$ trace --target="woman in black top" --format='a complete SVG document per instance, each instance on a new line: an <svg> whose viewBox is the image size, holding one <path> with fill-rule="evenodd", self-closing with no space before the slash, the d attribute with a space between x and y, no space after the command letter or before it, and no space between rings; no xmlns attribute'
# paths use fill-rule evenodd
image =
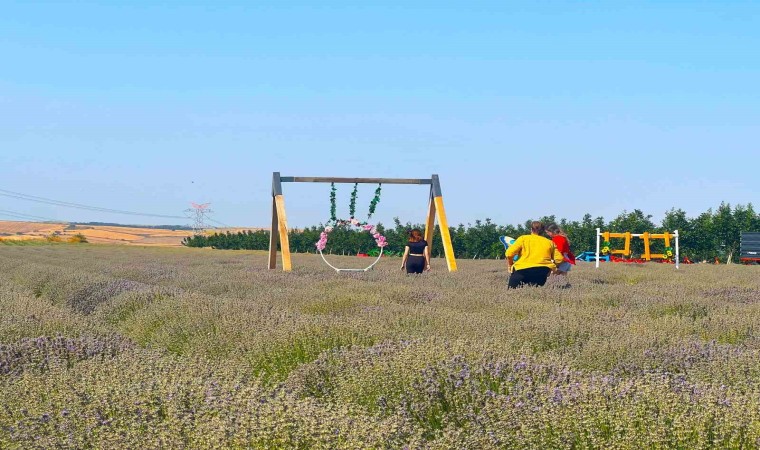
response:
<svg viewBox="0 0 760 450"><path fill-rule="evenodd" d="M422 237L420 229L414 229L409 232L409 240L405 248L401 267L402 271L406 268L407 273L421 273L425 270L430 271L430 261L428 244Z"/></svg>

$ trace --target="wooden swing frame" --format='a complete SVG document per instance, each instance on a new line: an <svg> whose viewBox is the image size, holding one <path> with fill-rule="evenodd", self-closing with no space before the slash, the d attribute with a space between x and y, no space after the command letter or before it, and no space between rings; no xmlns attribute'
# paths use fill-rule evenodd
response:
<svg viewBox="0 0 760 450"><path fill-rule="evenodd" d="M429 244L433 241L436 217L440 226L441 234L446 262L449 272L457 271L457 267L444 207L439 178L437 174L433 174L431 178L421 179L393 178L353 178L281 176L279 172L274 172L272 182L272 219L270 232L268 269L272 270L277 268L277 247L279 242L281 248L282 270L288 272L292 270L291 255L289 245L288 231L282 183L291 182L367 184L397 184L430 185L429 203L425 225L425 239Z"/></svg>

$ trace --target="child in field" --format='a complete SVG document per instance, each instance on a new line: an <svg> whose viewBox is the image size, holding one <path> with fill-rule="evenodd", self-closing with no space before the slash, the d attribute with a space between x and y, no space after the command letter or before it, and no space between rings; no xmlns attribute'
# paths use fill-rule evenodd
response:
<svg viewBox="0 0 760 450"><path fill-rule="evenodd" d="M552 223L547 226L545 230L546 234L549 236L556 246L558 251L563 255L564 261L558 265L556 273L562 275L566 275L571 270L572 266L576 264L575 257L570 248L570 243L564 231L556 224Z"/></svg>

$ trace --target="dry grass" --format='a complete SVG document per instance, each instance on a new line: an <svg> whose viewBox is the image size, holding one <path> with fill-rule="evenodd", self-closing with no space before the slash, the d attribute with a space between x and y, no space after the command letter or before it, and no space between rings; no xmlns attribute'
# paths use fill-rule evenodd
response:
<svg viewBox="0 0 760 450"><path fill-rule="evenodd" d="M58 231L62 231L67 225L57 223L53 224L49 223L29 222L5 221L0 221L0 234L9 234L14 235L17 233L28 235L43 236Z"/></svg>
<svg viewBox="0 0 760 450"><path fill-rule="evenodd" d="M10 236L0 236L0 240L7 241L23 241L40 240L44 240L46 236L28 235L12 235Z"/></svg>
<svg viewBox="0 0 760 450"><path fill-rule="evenodd" d="M0 239L8 241L33 240L43 239L54 233L59 233L64 242L68 237L78 234L85 235L90 243L103 244L112 244L179 247L184 238L192 235L192 231L184 230L169 230L148 228L90 225L78 225L72 228L64 224L55 224L31 222L0 221ZM235 233L241 231L251 230L255 231L260 228L237 228L211 229L208 234L215 232L228 232Z"/></svg>
<svg viewBox="0 0 760 450"><path fill-rule="evenodd" d="M345 448L727 448L760 447L760 278L757 267L696 265L677 271L669 265L580 265L570 274L571 288L556 279L547 288L506 291L503 261L459 261L460 272L447 274L444 260L433 260L433 273L405 277L396 258L387 258L368 274L334 274L315 255L294 255L294 273L266 270L264 252L191 249L45 245L26 247L0 247L0 396L0 447ZM336 258L342 266L361 265L356 258Z"/></svg>

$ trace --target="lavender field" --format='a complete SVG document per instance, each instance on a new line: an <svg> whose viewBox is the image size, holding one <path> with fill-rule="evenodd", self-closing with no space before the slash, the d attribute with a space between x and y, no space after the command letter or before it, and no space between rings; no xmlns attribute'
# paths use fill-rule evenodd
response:
<svg viewBox="0 0 760 450"><path fill-rule="evenodd" d="M0 448L390 448L488 448L747 449L760 447L760 267L692 265L677 271L670 265L605 265L599 270L581 263L570 275L570 289L555 281L543 289L506 290L504 261L459 261L460 272L448 274L443 260L433 260L433 272L409 278L399 271L399 258L384 259L372 273L336 275L312 255L294 255L294 272L266 271L264 253L181 249L70 245L0 246ZM359 266L366 261L345 257L339 264Z"/></svg>

